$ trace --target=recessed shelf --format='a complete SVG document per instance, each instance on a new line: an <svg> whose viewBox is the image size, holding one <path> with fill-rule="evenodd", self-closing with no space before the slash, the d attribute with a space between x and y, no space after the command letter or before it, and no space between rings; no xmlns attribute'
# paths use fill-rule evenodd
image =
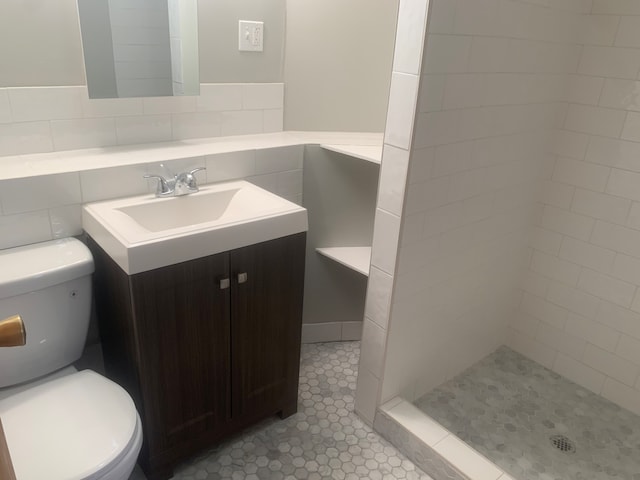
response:
<svg viewBox="0 0 640 480"><path fill-rule="evenodd" d="M332 151L378 164L381 164L382 150L382 145L351 145L329 144L320 144L321 148Z"/></svg>
<svg viewBox="0 0 640 480"><path fill-rule="evenodd" d="M320 254L337 262L368 277L370 265L371 251L371 246L362 246L360 247L332 247L316 248L316 251Z"/></svg>

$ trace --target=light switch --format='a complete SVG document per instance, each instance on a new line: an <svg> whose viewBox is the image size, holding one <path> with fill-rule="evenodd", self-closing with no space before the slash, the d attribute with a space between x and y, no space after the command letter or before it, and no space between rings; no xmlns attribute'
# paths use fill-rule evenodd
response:
<svg viewBox="0 0 640 480"><path fill-rule="evenodd" d="M263 52L264 23L259 21L247 21L239 20L239 50L244 51Z"/></svg>

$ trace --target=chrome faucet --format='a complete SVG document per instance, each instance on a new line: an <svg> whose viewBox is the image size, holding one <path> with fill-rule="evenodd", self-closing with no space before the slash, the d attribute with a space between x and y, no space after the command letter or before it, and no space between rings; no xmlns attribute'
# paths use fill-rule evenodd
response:
<svg viewBox="0 0 640 480"><path fill-rule="evenodd" d="M144 176L144 178L154 178L158 179L155 196L158 197L181 196L200 191L194 174L199 171L206 170L206 167L200 167L189 171L178 174L168 179L160 175L150 174Z"/></svg>

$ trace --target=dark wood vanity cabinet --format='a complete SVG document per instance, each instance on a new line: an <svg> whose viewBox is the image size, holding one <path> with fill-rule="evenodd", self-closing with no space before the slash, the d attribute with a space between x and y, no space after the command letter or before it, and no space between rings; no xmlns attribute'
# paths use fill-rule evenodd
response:
<svg viewBox="0 0 640 480"><path fill-rule="evenodd" d="M129 276L89 237L88 242L96 263L94 292L107 374L127 389L135 400L143 422L144 442L140 462L150 480L169 478L175 465L190 455L263 418L277 413L284 417L296 412L300 348L305 246L306 234L302 233Z"/></svg>

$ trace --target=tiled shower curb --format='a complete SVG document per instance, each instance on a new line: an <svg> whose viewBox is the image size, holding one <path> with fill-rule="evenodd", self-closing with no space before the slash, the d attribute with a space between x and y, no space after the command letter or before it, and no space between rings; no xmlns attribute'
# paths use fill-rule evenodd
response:
<svg viewBox="0 0 640 480"><path fill-rule="evenodd" d="M458 471L453 465L424 443L416 436L399 423L393 419L385 412L378 410L374 423L374 430L391 443L421 469L436 480L470 480L469 478Z"/></svg>
<svg viewBox="0 0 640 480"><path fill-rule="evenodd" d="M418 466L435 480L514 480L513 478L430 418L409 402L398 397L379 407L374 422L374 430L386 439Z"/></svg>

